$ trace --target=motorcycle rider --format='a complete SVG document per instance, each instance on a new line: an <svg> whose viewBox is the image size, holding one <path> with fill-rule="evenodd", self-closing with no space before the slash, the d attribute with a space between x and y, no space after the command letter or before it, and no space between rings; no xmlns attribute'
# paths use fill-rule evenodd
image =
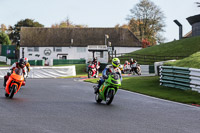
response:
<svg viewBox="0 0 200 133"><path fill-rule="evenodd" d="M6 85L6 83L9 78L9 77L11 74L15 68L21 69L19 70L23 72L24 75L26 71L25 65L25 61L24 58L20 58L22 59L19 59L19 61L14 63L10 68L11 72L11 73L9 71L5 77L4 75L4 88Z"/></svg>
<svg viewBox="0 0 200 133"><path fill-rule="evenodd" d="M118 58L113 58L112 61L112 65L107 65L105 69L103 70L102 75L102 76L99 81L98 85L95 89L95 94L99 92L99 90L100 86L104 83L105 79L109 78L108 77L108 74L111 73L118 73L120 77L121 82L122 80L121 70L119 69L120 61Z"/></svg>
<svg viewBox="0 0 200 133"><path fill-rule="evenodd" d="M30 65L28 61L28 58L24 58L25 62L26 69L27 71L26 72L26 76L24 77L28 77L28 73L30 72Z"/></svg>
<svg viewBox="0 0 200 133"><path fill-rule="evenodd" d="M125 61L124 66L124 70L125 72L129 70L130 70L130 63L127 61Z"/></svg>
<svg viewBox="0 0 200 133"><path fill-rule="evenodd" d="M131 71L136 73L137 74L138 74L137 69L137 61L135 59L134 61L132 57L130 61Z"/></svg>
<svg viewBox="0 0 200 133"><path fill-rule="evenodd" d="M93 63L96 67L97 63L97 57L96 57L94 59L93 57L92 65Z"/></svg>

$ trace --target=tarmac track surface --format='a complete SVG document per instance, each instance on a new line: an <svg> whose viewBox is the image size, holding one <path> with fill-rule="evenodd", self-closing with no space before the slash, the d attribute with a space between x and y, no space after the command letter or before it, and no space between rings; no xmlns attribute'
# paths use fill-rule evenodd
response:
<svg viewBox="0 0 200 133"><path fill-rule="evenodd" d="M116 94L112 104L108 106L103 102L102 104L97 104L94 99L92 84L78 81L74 81L74 79L28 79L26 86L21 89L14 97L13 99L4 98L4 91L2 86L0 90L0 133L75 133L98 133L102 132L119 133L200 133L200 108L188 105L167 101L121 90L119 90ZM0 83L4 83L1 79Z"/></svg>

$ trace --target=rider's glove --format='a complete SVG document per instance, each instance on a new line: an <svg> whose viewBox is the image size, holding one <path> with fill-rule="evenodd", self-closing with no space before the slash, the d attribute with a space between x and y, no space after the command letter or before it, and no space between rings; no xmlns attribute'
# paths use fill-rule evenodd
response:
<svg viewBox="0 0 200 133"><path fill-rule="evenodd" d="M109 77L107 75L103 75L103 78L106 79Z"/></svg>

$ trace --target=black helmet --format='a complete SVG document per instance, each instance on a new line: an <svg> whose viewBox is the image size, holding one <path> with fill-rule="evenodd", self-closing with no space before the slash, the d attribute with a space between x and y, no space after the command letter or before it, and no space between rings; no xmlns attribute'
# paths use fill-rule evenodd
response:
<svg viewBox="0 0 200 133"><path fill-rule="evenodd" d="M25 64L25 62L24 58L22 58L18 61L19 67L23 68Z"/></svg>

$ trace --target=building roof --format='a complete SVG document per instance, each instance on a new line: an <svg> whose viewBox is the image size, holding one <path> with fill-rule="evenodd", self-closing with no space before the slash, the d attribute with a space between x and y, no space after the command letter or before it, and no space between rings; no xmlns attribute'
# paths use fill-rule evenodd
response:
<svg viewBox="0 0 200 133"><path fill-rule="evenodd" d="M200 14L198 15L192 16L187 18L187 19L191 26L192 25L195 23L200 22Z"/></svg>
<svg viewBox="0 0 200 133"><path fill-rule="evenodd" d="M192 37L192 31L189 32L183 36L185 38Z"/></svg>
<svg viewBox="0 0 200 133"><path fill-rule="evenodd" d="M109 37L108 41L110 41L112 46L123 47L141 47L141 43L133 33L129 30L125 28L48 28L28 27L23 27L21 28L20 37L20 46L23 47L70 47L68 46L77 47L86 47L89 45L105 45L105 35L109 35Z"/></svg>

